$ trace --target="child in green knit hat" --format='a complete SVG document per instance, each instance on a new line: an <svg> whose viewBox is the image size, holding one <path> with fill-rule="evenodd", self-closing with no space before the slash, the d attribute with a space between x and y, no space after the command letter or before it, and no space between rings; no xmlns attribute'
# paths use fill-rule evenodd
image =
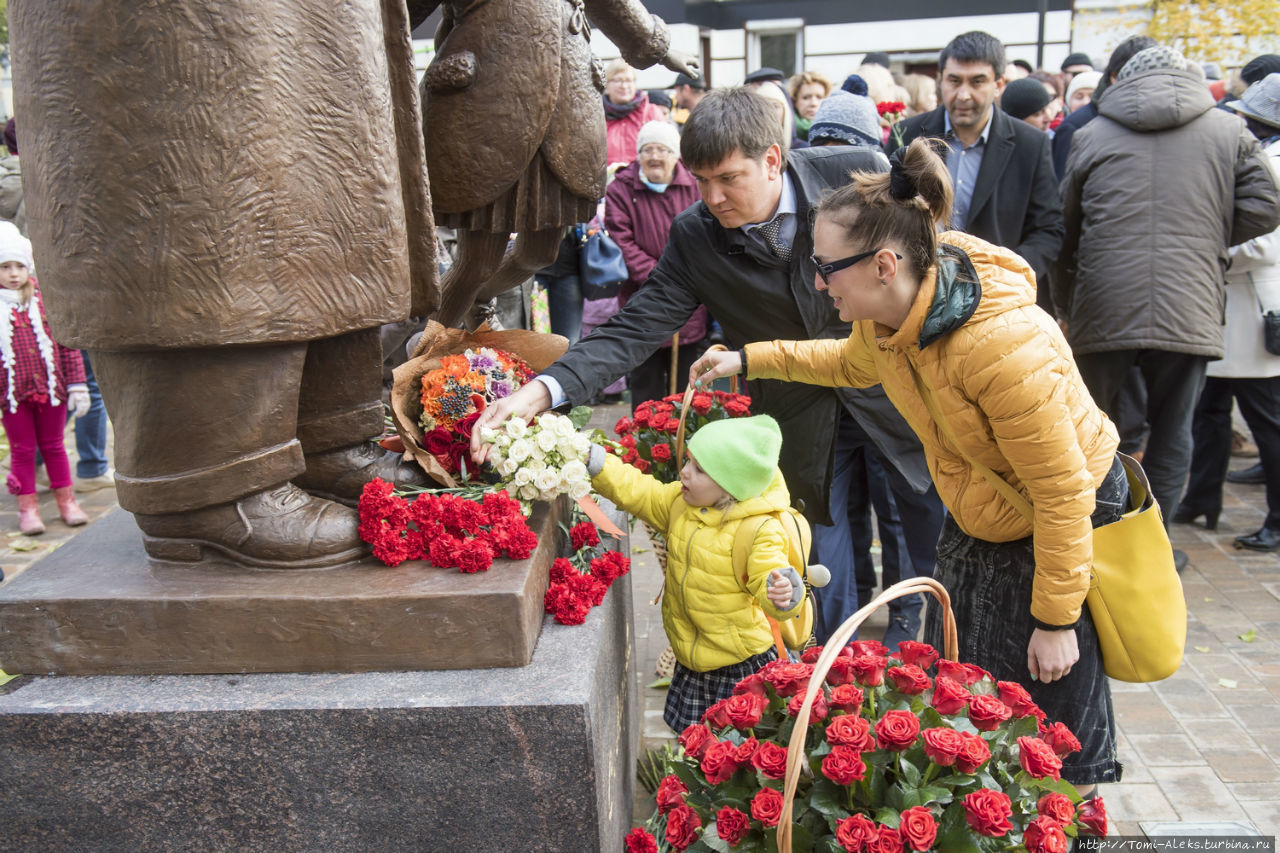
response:
<svg viewBox="0 0 1280 853"><path fill-rule="evenodd" d="M714 421L698 430L689 441L687 457L678 482L665 484L595 447L588 466L595 488L604 496L665 534L667 545L666 575L662 603L664 628L677 660L664 712L664 721L677 732L701 720L703 713L716 702L731 695L736 684L776 657L773 634L766 615L780 621L800 614L805 587L788 560L789 539L778 518L766 518L755 537L744 570L734 568L733 552L736 531L752 516L788 510L790 495L777 465L782 437L776 421L767 415Z"/></svg>

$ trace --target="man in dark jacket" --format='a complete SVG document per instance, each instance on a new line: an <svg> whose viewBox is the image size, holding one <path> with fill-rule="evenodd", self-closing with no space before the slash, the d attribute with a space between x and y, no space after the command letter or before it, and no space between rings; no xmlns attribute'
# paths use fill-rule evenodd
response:
<svg viewBox="0 0 1280 853"><path fill-rule="evenodd" d="M1228 247L1272 231L1280 222L1276 183L1257 142L1238 118L1215 108L1200 71L1173 48L1156 46L1133 55L1098 104L1100 115L1076 133L1061 190L1067 233L1053 282L1054 298L1081 373L1099 407L1112 416L1120 387L1132 365L1141 369L1148 393L1147 416L1151 432L1143 462L1167 523L1178 506L1191 461L1191 418L1209 360L1223 357L1223 324Z"/></svg>
<svg viewBox="0 0 1280 853"><path fill-rule="evenodd" d="M932 111L908 118L895 127L887 147L891 150L922 136L941 139L948 144L947 161L956 191L952 227L1017 252L1032 266L1039 285L1038 304L1050 309L1046 276L1060 248L1063 230L1048 136L1023 122L1013 119L994 105L1004 86L1005 51L1001 42L985 32L975 31L956 36L939 56L941 105Z"/></svg>
<svg viewBox="0 0 1280 853"><path fill-rule="evenodd" d="M615 318L576 344L540 378L487 409L474 429L473 449L479 454L480 426L502 422L511 412L529 416L562 401L578 403L646 358L705 303L735 346L768 339L847 338L851 326L840 321L829 299L816 290L810 212L825 190L847 182L851 170L884 171L879 152L852 148L807 149L784 156L773 104L750 90L732 89L709 93L690 118L680 142L683 159L697 180L703 200L675 218L666 250L646 283ZM750 383L754 411L776 417L784 436L780 463L794 502L819 526L815 533L815 556L832 570L833 582L821 594L816 634L822 642L857 605L846 511L848 458L856 448L843 424L856 422L891 465L887 472L902 514L921 519L923 530L907 530L908 537L936 541L942 515L918 441L880 389L829 389L795 383L766 381Z"/></svg>

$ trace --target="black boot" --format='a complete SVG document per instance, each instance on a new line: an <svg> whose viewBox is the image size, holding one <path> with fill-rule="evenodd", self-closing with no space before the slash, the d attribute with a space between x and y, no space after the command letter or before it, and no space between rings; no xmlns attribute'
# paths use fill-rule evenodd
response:
<svg viewBox="0 0 1280 853"><path fill-rule="evenodd" d="M1280 531L1264 527L1253 534L1235 538L1234 543L1236 548L1267 552L1274 552L1280 549Z"/></svg>

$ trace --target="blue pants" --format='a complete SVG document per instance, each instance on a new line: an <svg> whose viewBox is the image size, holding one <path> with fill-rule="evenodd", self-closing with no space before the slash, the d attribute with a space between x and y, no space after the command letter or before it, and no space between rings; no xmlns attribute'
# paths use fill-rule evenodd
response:
<svg viewBox="0 0 1280 853"><path fill-rule="evenodd" d="M829 568L832 578L827 587L816 590L815 637L821 645L859 606L855 563L860 558L856 548L865 548L869 559L869 518L864 532L850 524L850 507L863 506L864 518L868 501L875 502L875 490L869 490L865 462L869 457L880 463L884 477L901 521L901 540L897 543L896 580L933 575L938 539L945 511L932 484L925 494L917 494L889 460L883 458L875 444L851 415L842 411L838 429L829 503L829 510L833 525L814 525L814 559ZM896 609L919 608L919 596L903 600ZM887 584L893 579L887 550L883 563ZM885 517L890 519L891 513L886 503Z"/></svg>
<svg viewBox="0 0 1280 853"><path fill-rule="evenodd" d="M82 479L100 476L106 473L109 467L106 452L108 418L99 388L87 353L82 352L91 404L88 412L76 420L74 430L79 459L76 466L76 476Z"/></svg>
<svg viewBox="0 0 1280 853"><path fill-rule="evenodd" d="M546 288L548 296L548 303L552 332L567 338L571 344L580 339L583 313L583 298L580 287L580 278L576 275L556 276L543 272L536 275L536 280Z"/></svg>

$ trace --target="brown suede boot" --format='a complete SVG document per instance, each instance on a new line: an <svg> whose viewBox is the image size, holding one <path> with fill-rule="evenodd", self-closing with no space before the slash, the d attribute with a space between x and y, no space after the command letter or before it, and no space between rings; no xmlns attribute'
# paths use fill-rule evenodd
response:
<svg viewBox="0 0 1280 853"><path fill-rule="evenodd" d="M289 482L227 503L180 513L149 515L135 513L135 520L142 531L146 552L155 559L192 563L205 558L205 551L219 552L242 564L270 568L311 568L335 565L359 559L368 551L358 536L358 513L346 507L307 494Z"/></svg>
<svg viewBox="0 0 1280 853"><path fill-rule="evenodd" d="M45 533L45 526L39 514L39 503L37 495L33 494L17 495L19 511L19 528L22 533L29 536Z"/></svg>
<svg viewBox="0 0 1280 853"><path fill-rule="evenodd" d="M74 495L74 486L67 486L54 490L55 497L60 514L65 524L69 526L81 526L88 522L89 518L79 505Z"/></svg>

